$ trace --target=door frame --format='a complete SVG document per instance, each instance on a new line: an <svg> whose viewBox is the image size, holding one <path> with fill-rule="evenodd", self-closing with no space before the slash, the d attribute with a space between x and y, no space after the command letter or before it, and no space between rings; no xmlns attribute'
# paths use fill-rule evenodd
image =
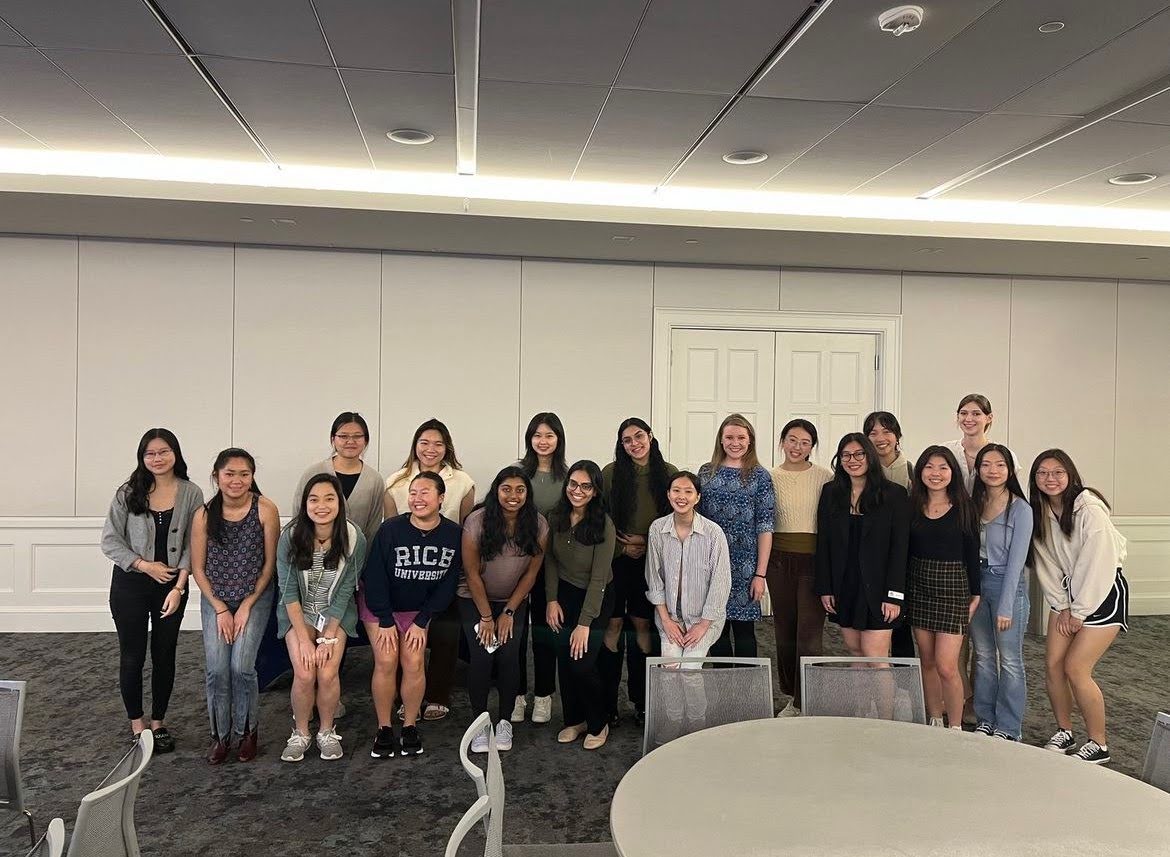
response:
<svg viewBox="0 0 1170 857"><path fill-rule="evenodd" d="M875 387L878 408L898 413L900 406L901 334L902 319L898 314L849 314L752 310L655 308L653 316L651 397L651 426L669 426L672 332L676 329L692 329L867 334L877 336L876 354L879 362ZM666 448L670 449L671 439L669 433Z"/></svg>

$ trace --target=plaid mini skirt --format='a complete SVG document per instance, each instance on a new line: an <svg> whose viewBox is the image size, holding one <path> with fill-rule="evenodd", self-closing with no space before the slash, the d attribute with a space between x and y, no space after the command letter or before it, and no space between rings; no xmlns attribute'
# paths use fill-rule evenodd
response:
<svg viewBox="0 0 1170 857"><path fill-rule="evenodd" d="M909 620L912 627L935 632L954 634L965 634L968 628L970 596L968 580L965 566L962 562L926 559L911 556L909 568L907 597Z"/></svg>

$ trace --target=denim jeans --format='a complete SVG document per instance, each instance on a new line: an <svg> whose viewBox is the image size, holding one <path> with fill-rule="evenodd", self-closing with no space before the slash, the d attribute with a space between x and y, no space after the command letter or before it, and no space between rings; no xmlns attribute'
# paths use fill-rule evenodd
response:
<svg viewBox="0 0 1170 857"><path fill-rule="evenodd" d="M242 737L246 729L255 730L258 722L259 688L256 667L257 655L272 607L275 587L270 585L253 605L243 632L233 644L225 643L218 633L215 609L207 599L201 600L201 616L206 664L206 694L212 736L225 740ZM234 613L240 604L228 602L228 608Z"/></svg>
<svg viewBox="0 0 1170 857"><path fill-rule="evenodd" d="M981 578L981 599L970 626L970 633L975 652L974 710L978 720L1019 739L1026 705L1026 679L1022 648L1024 635L1029 615L1028 578L1026 572L1022 574L1016 592L1010 629L1002 632L996 630L996 610L1003 584L1003 575L984 565Z"/></svg>

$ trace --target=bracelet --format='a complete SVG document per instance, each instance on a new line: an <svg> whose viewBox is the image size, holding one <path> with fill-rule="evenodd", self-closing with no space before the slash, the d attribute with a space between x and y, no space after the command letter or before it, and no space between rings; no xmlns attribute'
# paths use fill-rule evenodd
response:
<svg viewBox="0 0 1170 857"><path fill-rule="evenodd" d="M490 616L485 617L481 615L480 620L482 622L494 623L494 617Z"/></svg>
<svg viewBox="0 0 1170 857"><path fill-rule="evenodd" d="M766 575L764 574L755 573L754 572L753 577L762 579L766 579Z"/></svg>
<svg viewBox="0 0 1170 857"><path fill-rule="evenodd" d="M338 642L338 638L334 637L316 637L316 643L319 644L333 645Z"/></svg>
<svg viewBox="0 0 1170 857"><path fill-rule="evenodd" d="M222 615L225 613L231 612L226 608L222 611L216 611L216 615Z"/></svg>

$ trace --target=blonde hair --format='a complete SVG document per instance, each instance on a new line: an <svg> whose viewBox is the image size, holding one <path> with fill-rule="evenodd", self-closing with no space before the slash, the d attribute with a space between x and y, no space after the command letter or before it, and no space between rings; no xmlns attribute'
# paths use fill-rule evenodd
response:
<svg viewBox="0 0 1170 857"><path fill-rule="evenodd" d="M740 476L741 484L747 485L753 472L759 465L756 443L756 435L754 427L744 416L738 413L733 413L724 419L719 427L715 441L710 467L713 476L726 456L722 446L722 436L725 429L729 426L735 426L743 428L747 431L749 438L749 447L741 460L741 471Z"/></svg>

